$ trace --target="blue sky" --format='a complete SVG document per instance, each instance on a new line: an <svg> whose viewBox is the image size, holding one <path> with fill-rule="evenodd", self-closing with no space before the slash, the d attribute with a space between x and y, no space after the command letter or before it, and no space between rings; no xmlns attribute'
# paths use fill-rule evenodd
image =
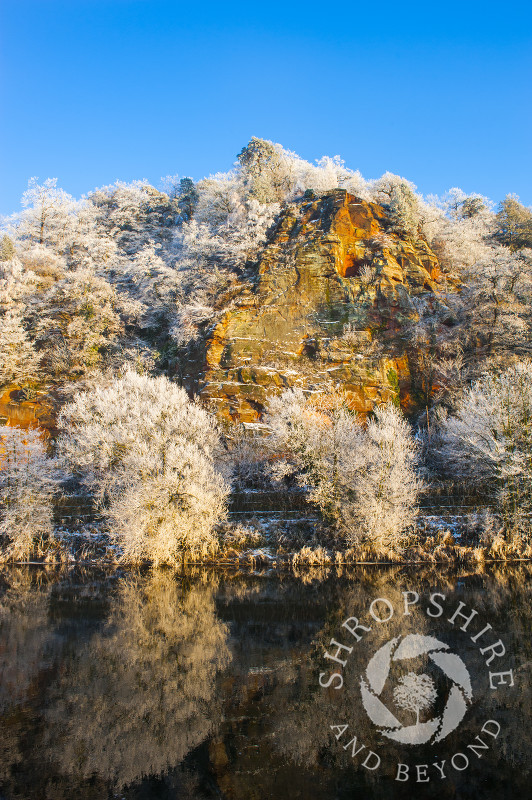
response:
<svg viewBox="0 0 532 800"><path fill-rule="evenodd" d="M253 135L277 141L309 160L337 154L369 179L389 170L413 181L423 193L440 193L453 186L486 194L496 201L515 191L527 205L532 204L532 11L529 3L450 2L442 3L300 2L186 3L163 0L0 0L0 214L17 211L29 176L57 177L60 186L76 196L118 179L146 178L155 184L168 173L197 178L230 168L240 150Z"/></svg>

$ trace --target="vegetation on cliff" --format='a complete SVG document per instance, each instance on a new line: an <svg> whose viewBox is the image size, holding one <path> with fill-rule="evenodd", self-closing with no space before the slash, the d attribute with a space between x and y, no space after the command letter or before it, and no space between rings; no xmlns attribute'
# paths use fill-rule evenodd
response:
<svg viewBox="0 0 532 800"><path fill-rule="evenodd" d="M225 516L228 474L233 471L233 489L275 488L301 487L323 520L304 544L343 547L368 544L401 553L407 532L422 547L423 534L413 526L421 488L452 492L466 480L472 507L481 501L491 516L482 542L489 553L502 540L517 554L530 552L530 481L529 390L532 313L532 211L510 195L496 209L488 199L453 188L443 197L422 197L408 180L388 173L369 182L335 156L312 165L276 144L255 138L239 153L233 171L200 180L168 178L164 192L141 181L104 187L77 201L57 187L56 179L30 180L20 213L5 221L0 247L0 412L13 432L3 434L1 481L6 554L21 558L58 532L54 498L77 492L110 522L111 542L127 560L175 561L185 553L200 558L220 546L214 524ZM226 455L215 457L221 432ZM41 433L13 433L17 429L35 428Z"/></svg>

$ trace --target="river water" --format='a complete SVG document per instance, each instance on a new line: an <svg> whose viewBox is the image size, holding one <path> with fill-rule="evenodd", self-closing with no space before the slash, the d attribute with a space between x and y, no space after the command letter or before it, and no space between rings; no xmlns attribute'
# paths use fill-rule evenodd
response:
<svg viewBox="0 0 532 800"><path fill-rule="evenodd" d="M529 566L523 565L460 574L400 568L366 567L349 574L319 572L292 576L270 573L245 575L200 571L182 576L169 571L108 573L76 570L61 575L38 568L11 568L1 572L0 625L0 798L31 800L78 800L108 798L232 798L236 800L380 798L531 798L531 716L532 608Z"/></svg>

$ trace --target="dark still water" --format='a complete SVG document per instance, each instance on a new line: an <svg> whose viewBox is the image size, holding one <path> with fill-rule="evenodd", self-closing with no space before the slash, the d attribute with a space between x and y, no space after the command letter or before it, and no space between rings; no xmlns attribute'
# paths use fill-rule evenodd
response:
<svg viewBox="0 0 532 800"><path fill-rule="evenodd" d="M530 798L532 747L531 718L532 609L529 567L522 566L461 575L394 568L367 568L350 575L308 575L304 578L199 572L182 578L167 571L146 574L78 572L57 576L35 568L4 570L0 576L0 798L31 800L122 798L346 799L351 798Z"/></svg>

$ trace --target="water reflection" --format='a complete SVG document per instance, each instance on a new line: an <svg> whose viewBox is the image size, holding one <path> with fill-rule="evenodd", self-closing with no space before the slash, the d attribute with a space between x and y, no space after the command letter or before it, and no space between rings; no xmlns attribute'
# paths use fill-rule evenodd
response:
<svg viewBox="0 0 532 800"><path fill-rule="evenodd" d="M33 575L27 570L20 570L11 574L8 581L4 584L0 600L0 714L4 715L24 701L36 691L35 683L40 672L51 664L54 635L47 621L50 593L50 584L40 576ZM35 581L36 576L42 579Z"/></svg>
<svg viewBox="0 0 532 800"><path fill-rule="evenodd" d="M89 643L70 660L66 670L50 689L46 719L50 757L59 759L62 770L88 778L95 773L121 787L148 775L159 775L181 761L187 753L216 729L221 719L221 703L215 695L215 673L228 664L227 627L216 618L213 599L214 583L186 586L177 582L171 573L159 572L146 579L127 578L122 581L103 630L92 637Z"/></svg>
<svg viewBox="0 0 532 800"><path fill-rule="evenodd" d="M531 641L532 606L529 588L529 572L525 569L457 579L410 573L400 569L363 574L358 582L339 591L332 613L312 645L313 660L322 671L324 684L337 668L344 682L338 691L339 679L325 691L317 685L316 677L294 696L289 711L277 720L275 740L280 751L295 762L309 768L325 760L332 771L349 773L351 786L364 787L375 797L410 797L417 787L417 765L429 764L428 770L421 769L423 797L469 796L482 788L482 797L500 798L513 786L527 787L532 740L528 733L530 715ZM456 730L441 741L415 747L391 742L368 717L362 700L361 683L371 657L389 640L404 641L408 635L436 637L465 659L474 688L473 703ZM395 664L396 674L390 673L392 687L414 666L416 672L428 672L436 681L438 671L426 652L419 657ZM394 614L386 624L376 623L366 611L376 597L388 599ZM512 669L515 686L490 687L489 670L496 672ZM498 641L501 637L508 652L488 669L486 663L493 651L481 653L480 649ZM342 622L354 615L371 631L357 628L360 643L342 627ZM446 596L435 598L444 607L440 618L429 617L426 611L437 612L427 601L434 591ZM464 631L459 628L466 620L457 616L454 626L448 622L458 608L466 615L478 611ZM397 713L390 686L384 685L381 696L387 707ZM480 733L487 744L489 752L467 749ZM438 710L442 713L451 682L439 676L444 691ZM361 766L370 751L378 754L381 764L373 774L377 759L369 759L367 770ZM382 600L373 610L385 619L391 612ZM453 769L451 760L458 751L467 753L469 764L458 758L455 763L462 769ZM405 591L410 601L418 593L421 602L405 610ZM331 646L331 639L353 647L353 653ZM429 765L445 761L445 784L438 769ZM326 652L346 662L345 667L323 657ZM491 626L482 639L472 640L487 624ZM360 752L354 758L352 741L355 735ZM490 725L481 733L487 720L496 720L500 727ZM341 726L345 725L349 726L340 736ZM398 764L408 765L398 770Z"/></svg>
<svg viewBox="0 0 532 800"><path fill-rule="evenodd" d="M2 785L9 782L10 774L24 763L24 753L21 745L25 727L21 721L21 710L29 704L38 700L42 679L51 666L58 643L53 630L47 622L50 594L50 585L43 574L36 576L28 570L19 569L0 577L0 715L0 781Z"/></svg>
<svg viewBox="0 0 532 800"><path fill-rule="evenodd" d="M529 589L530 570L523 567L480 574L461 575L378 568L359 570L356 575L306 575L305 581L272 575L231 576L206 572L181 578L163 570L143 575L45 575L39 571L8 570L3 573L0 603L0 782L4 798L154 798L158 797L259 799L376 797L501 798L518 791L526 798L530 776L530 686L532 602ZM458 728L439 743L408 746L382 736L366 713L361 700L360 679L371 657L387 641L410 634L435 636L463 658L472 680L473 700ZM421 786L396 781L397 764L430 764L447 760L473 742L487 719L499 720L501 732L479 759L473 755L467 770L446 769L445 781L432 769L431 780ZM502 638L508 651L499 668L515 670L514 690L490 691L486 658L471 637L488 622L492 627L484 643ZM370 603L377 597L386 598L395 611L387 623L373 623L360 642L347 638L342 622L355 615L366 625ZM332 638L354 647L341 671L345 683L341 691L320 688L318 676L336 665L323 659ZM444 694L450 686L425 653L389 672L396 683L404 672L425 670L442 696L434 702L434 713L441 713ZM379 754L383 765L371 772L331 730L331 724L347 724L365 748ZM478 612L466 633L447 621L460 601ZM445 594L445 613L433 619L425 611L432 592ZM404 591L416 592L421 599L404 613ZM392 686L383 689L382 700L393 704Z"/></svg>

